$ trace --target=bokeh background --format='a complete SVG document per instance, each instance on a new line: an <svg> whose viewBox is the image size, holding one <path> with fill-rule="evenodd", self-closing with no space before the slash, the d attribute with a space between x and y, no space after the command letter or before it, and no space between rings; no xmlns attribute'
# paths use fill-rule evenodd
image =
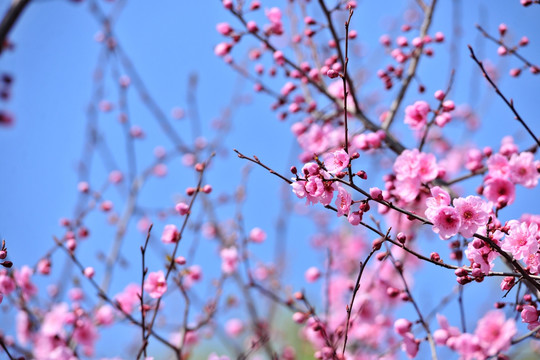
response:
<svg viewBox="0 0 540 360"><path fill-rule="evenodd" d="M15 116L13 127L0 127L0 237L6 239L11 260L18 266L35 263L53 244L53 237L64 233L58 219L73 216L79 196L77 189L79 160L84 156L88 116L102 44L96 40L103 28L91 9L92 1L32 1L9 36L15 47L0 56L0 71L10 73L14 79L10 100L0 105ZM273 99L254 92L252 83L238 75L214 53L214 46L223 40L214 25L224 21L239 25L218 1L126 1L113 27L118 42L135 67L151 95L187 144L200 136L212 141L218 133L212 125L230 111L230 132L226 135L205 181L214 187L214 198L234 192L241 182L246 162L237 158L231 149L236 148L248 155L254 154L277 171L287 174L291 164L300 167L298 146L290 130L295 116L279 121L270 107ZM513 135L522 150L532 143L509 110L488 86L468 54L466 44L472 44L482 60L488 58L499 74L498 83L536 133L540 132L538 117L539 77L526 72L516 79L508 75L509 69L520 65L516 58L497 57L497 46L482 37L473 26L478 23L494 35L500 23L506 23L509 29L508 38L515 43L525 34L531 43L520 52L533 63L540 59L540 6L523 9L518 0L439 1L431 30L445 32L447 42L435 47L434 58L422 58L418 75L427 90L421 96L413 83L406 97L405 105L421 98L433 103L434 90L445 88L452 68L457 72L450 96L457 104L468 104L478 116L480 131L474 132L462 122L452 123L447 130L456 145L476 144L497 149L503 136ZM269 234L266 242L251 249L262 263L272 263L276 255L285 257L284 282L293 290L304 289L316 299L321 293L321 283L305 284L304 273L308 267L323 264L325 253L311 248L311 236L318 231L312 219L325 211L318 207L302 211L303 200L294 199L281 181L260 168L252 168L247 183L247 197L243 212L245 228L261 227ZM377 41L382 34L399 35L399 27L415 5L414 1L389 0L384 2L360 1L350 26L360 34L354 44L351 67L364 80L359 91L360 99L370 105L365 111L374 119L389 104L395 91L385 92L376 70L392 62ZM188 186L195 186L195 176L176 157L170 162L167 177L150 179L141 193L140 202L145 208L172 207ZM114 168L127 172L125 143L116 108L98 114L99 129L115 159L114 163L103 161L95 155L89 183L99 187ZM154 162L153 149L160 144L169 150L172 146L134 90L128 91L130 123L143 127L146 137L135 142L139 171ZM80 259L87 264L96 264L96 277L100 277L99 254L108 252L115 232L106 215L96 211L85 223L91 230L90 239L81 244ZM111 289L112 294L123 289L128 282L139 281L140 261L139 247L145 238L136 226L139 219L136 214L130 222L123 246L123 256L128 265L117 270ZM454 286L452 273L426 266L415 281L415 293L424 308L431 308ZM501 294L496 280L489 279L481 286L470 286L465 289L465 299L473 328L475 317L484 313ZM186 248L193 240L202 242L192 261L205 269L205 282L220 274L216 243L192 234L184 239ZM506 220L538 211L539 192L518 187L516 204L501 215ZM117 339L122 333L122 346L130 344L129 331L116 328L102 333L96 356L124 355ZM52 276L46 279L37 278L45 297L45 285L70 274L63 254L54 256ZM438 251L446 258L449 252L445 244L427 230L419 240L426 252ZM381 176L387 171L365 156L369 186L382 186ZM233 51L234 60L253 72L254 62L247 60L247 51L257 43L246 41ZM394 131L403 143L413 146L417 141L402 124L403 108L398 114ZM107 67L102 99L118 102L118 90ZM222 220L234 217L236 208L231 202L216 209ZM179 222L179 218L161 219L156 215L151 219L158 237L166 223ZM150 270L158 270L163 261L161 251L149 253ZM225 349L219 341L213 340L201 347L199 356L210 351ZM327 229L346 229L348 225L330 213ZM106 197L121 205L124 190L107 189ZM2 330L13 334L14 317L2 315ZM477 178L463 183L464 192L472 193L479 183ZM187 116L179 121L170 114L174 108L183 108ZM108 12L116 6L115 2L96 1L103 11ZM207 284L196 289L203 300L213 289ZM276 39L277 46L289 51L289 39L284 37ZM285 5L286 1L262 1L263 8ZM455 301L443 311L450 317L458 313ZM285 215L286 231L276 231L276 224ZM218 318L221 322L238 315L232 310ZM1 13L9 6L10 0L0 0ZM270 79L278 91L283 80ZM199 121L193 121L193 108L198 110ZM321 14L317 10L308 10L314 18ZM261 61L268 66L271 61L267 56ZM413 314L405 306L402 314ZM238 289L231 287L227 291L234 294ZM262 12L252 17L262 20Z"/></svg>

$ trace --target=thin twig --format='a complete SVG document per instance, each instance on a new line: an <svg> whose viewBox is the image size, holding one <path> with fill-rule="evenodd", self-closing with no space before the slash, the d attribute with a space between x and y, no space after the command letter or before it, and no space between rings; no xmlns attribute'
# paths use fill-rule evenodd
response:
<svg viewBox="0 0 540 360"><path fill-rule="evenodd" d="M478 60L473 50L472 46L468 45L471 57L477 64L480 68L483 75L491 85L499 96L507 105L510 109L514 115L516 120L522 124L522 125L530 135L534 139L538 146L540 146L540 140L532 131L521 117L515 108L512 99L508 100L502 93L494 82L488 74L484 67L482 62Z"/></svg>
<svg viewBox="0 0 540 360"><path fill-rule="evenodd" d="M17 20L21 15L26 6L30 3L30 0L13 0L11 5L2 20L0 24L0 55L2 52L6 44L7 36Z"/></svg>
<svg viewBox="0 0 540 360"><path fill-rule="evenodd" d="M364 261L359 263L360 267L354 288L350 303L346 307L347 315L345 327L344 340L342 351L342 356L344 359L344 356L348 339L348 334L350 323L351 314L354 303L357 293L360 288L360 284L361 278L363 274L364 269L371 257L378 249L373 248L369 254ZM388 232L384 238L388 237Z"/></svg>
<svg viewBox="0 0 540 360"><path fill-rule="evenodd" d="M411 81L416 73L417 67L423 51L423 45L414 50L406 75L402 82L401 87L389 110L382 128L385 130L389 129L394 119L409 86ZM437 0L432 0L432 1L425 15L421 28L419 37L422 39L426 36L432 21L434 10Z"/></svg>

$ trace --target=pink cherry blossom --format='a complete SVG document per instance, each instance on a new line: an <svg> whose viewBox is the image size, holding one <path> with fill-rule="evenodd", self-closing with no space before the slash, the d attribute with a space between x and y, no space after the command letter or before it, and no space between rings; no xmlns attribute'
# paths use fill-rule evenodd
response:
<svg viewBox="0 0 540 360"><path fill-rule="evenodd" d="M44 335L53 337L57 335L61 335L65 333L64 327L69 315L68 305L65 303L61 303L53 306L53 307L45 316L43 322L39 331Z"/></svg>
<svg viewBox="0 0 540 360"><path fill-rule="evenodd" d="M495 178L488 178L485 182L483 195L489 200L496 203L502 201L509 205L513 203L515 199L515 185L510 181L505 178L497 177Z"/></svg>
<svg viewBox="0 0 540 360"><path fill-rule="evenodd" d="M478 337L481 345L484 351L484 354L488 356L494 356L499 352L507 350L510 346L512 337L517 333L515 322L513 319L506 320L503 312L499 311L489 311L483 318L479 320L475 333Z"/></svg>
<svg viewBox="0 0 540 360"><path fill-rule="evenodd" d="M140 302L139 297L141 291L140 285L134 284L133 283L127 285L123 292L120 293L115 296L115 300L119 305L121 310L126 313L130 314L133 310L136 305Z"/></svg>
<svg viewBox="0 0 540 360"><path fill-rule="evenodd" d="M249 234L249 237L251 241L256 243L260 243L264 242L267 236L266 232L263 230L257 227L256 227L252 229Z"/></svg>
<svg viewBox="0 0 540 360"><path fill-rule="evenodd" d="M16 285L13 279L9 276L5 270L0 270L0 293L6 294L7 295L14 291L16 287Z"/></svg>
<svg viewBox="0 0 540 360"><path fill-rule="evenodd" d="M501 247L503 250L511 252L515 259L520 260L529 257L529 255L537 252L539 248L538 241L540 237L540 233L538 231L538 226L534 224L521 223L514 220L509 222L510 230Z"/></svg>
<svg viewBox="0 0 540 360"><path fill-rule="evenodd" d="M87 347L92 348L95 342L99 336L96 327L88 317L83 317L78 319L75 323L75 329L73 333L73 338L80 344Z"/></svg>
<svg viewBox="0 0 540 360"><path fill-rule="evenodd" d="M321 274L320 270L316 267L311 267L307 269L305 273L305 277L306 281L311 283L316 281L316 280L320 278Z"/></svg>
<svg viewBox="0 0 540 360"><path fill-rule="evenodd" d="M167 282L164 274L162 270L155 272L149 273L144 283L144 289L149 295L151 297L156 299L161 297L167 290Z"/></svg>
<svg viewBox="0 0 540 360"><path fill-rule="evenodd" d="M166 225L162 234L161 241L166 244L172 243L176 243L178 240L179 235L178 228L173 224L169 224L167 225Z"/></svg>
<svg viewBox="0 0 540 360"><path fill-rule="evenodd" d="M220 255L222 259L222 264L221 268L224 273L227 274L231 274L236 270L239 258L238 252L236 248L237 247L228 247L230 248L225 248L220 251Z"/></svg>
<svg viewBox="0 0 540 360"><path fill-rule="evenodd" d="M420 341L414 338L414 335L409 332L403 335L403 337L402 350L406 352L407 356L407 357L411 359L416 357L417 353L418 355Z"/></svg>
<svg viewBox="0 0 540 360"><path fill-rule="evenodd" d="M113 307L107 304L100 306L95 312L95 319L97 324L99 325L103 325L108 326L113 324L114 320L114 311Z"/></svg>
<svg viewBox="0 0 540 360"><path fill-rule="evenodd" d="M487 161L488 173L490 177L508 177L510 170L508 160L506 157L500 154L493 154Z"/></svg>
<svg viewBox="0 0 540 360"><path fill-rule="evenodd" d="M405 108L405 117L404 121L410 128L414 130L418 130L422 128L427 122L427 115L429 114L430 108L428 104L424 101L417 101L412 105L410 105Z"/></svg>
<svg viewBox="0 0 540 360"><path fill-rule="evenodd" d="M522 321L526 323L530 323L537 322L538 320L539 314L537 310L534 306L530 305L524 305L521 314Z"/></svg>
<svg viewBox="0 0 540 360"><path fill-rule="evenodd" d="M402 318L399 319L397 319L394 323L394 331L398 334L403 335L411 331L412 324L409 320Z"/></svg>
<svg viewBox="0 0 540 360"><path fill-rule="evenodd" d="M540 161L535 161L533 153L527 152L523 152L518 155L517 154L513 154L509 161L510 179L515 183L520 184L528 188L532 188L537 185L540 174L537 169L540 164Z"/></svg>
<svg viewBox="0 0 540 360"><path fill-rule="evenodd" d="M436 186L431 189L431 195L433 196L426 199L426 204L428 208L425 213L428 218L433 217L435 213L440 207L449 206L451 199L449 194L445 190L438 186Z"/></svg>
<svg viewBox="0 0 540 360"><path fill-rule="evenodd" d="M332 153L326 155L324 162L326 168L329 173L335 173L340 171L347 167L349 160L349 156L343 148Z"/></svg>
<svg viewBox="0 0 540 360"><path fill-rule="evenodd" d="M351 203L352 197L351 199L351 194L346 191L342 186L338 186L338 194L336 198L335 204L337 209L337 215L338 217L349 214Z"/></svg>
<svg viewBox="0 0 540 360"><path fill-rule="evenodd" d="M494 260L500 255L494 251L488 246L484 245L478 248L474 246L476 242L469 242L466 250L465 251L465 255L469 261L470 260L472 264L479 264L482 273L487 275L493 269L494 265Z"/></svg>
<svg viewBox="0 0 540 360"><path fill-rule="evenodd" d="M453 200L453 204L459 214L461 221L459 232L464 236L468 238L472 236L477 230L481 226L486 224L489 216L485 209L487 205L482 199L476 196L468 196L465 198L457 198Z"/></svg>
<svg viewBox="0 0 540 360"><path fill-rule="evenodd" d="M29 266L24 265L20 270L16 269L14 272L14 276L17 286L21 289L23 294L26 299L28 299L37 294L38 290L31 280L31 276L33 275L33 271Z"/></svg>
<svg viewBox="0 0 540 360"><path fill-rule="evenodd" d="M455 208L448 206L444 206L437 209L432 213L430 213L431 216L427 218L433 223L433 232L438 233L441 239L445 240L457 234L460 228L461 224L461 218L458 212Z"/></svg>
<svg viewBox="0 0 540 360"><path fill-rule="evenodd" d="M244 330L244 324L242 320L235 318L228 320L225 324L225 332L231 337L236 337L240 335Z"/></svg>

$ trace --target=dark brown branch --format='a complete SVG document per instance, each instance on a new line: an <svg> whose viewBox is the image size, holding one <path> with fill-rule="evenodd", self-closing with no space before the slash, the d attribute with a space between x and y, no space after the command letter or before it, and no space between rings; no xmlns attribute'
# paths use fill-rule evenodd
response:
<svg viewBox="0 0 540 360"><path fill-rule="evenodd" d="M17 20L21 15L26 6L29 4L30 0L13 0L11 5L0 24L0 54L1 54L6 45L7 37L12 28Z"/></svg>
<svg viewBox="0 0 540 360"><path fill-rule="evenodd" d="M471 45L468 45L471 57L477 64L480 68L483 75L494 89L495 91L507 105L510 109L514 115L516 120L522 124L522 125L535 141L538 146L540 146L540 140L532 131L521 117L515 108L512 99L508 100L502 93L494 82L491 78L487 73L484 67L482 62L478 60L473 50Z"/></svg>

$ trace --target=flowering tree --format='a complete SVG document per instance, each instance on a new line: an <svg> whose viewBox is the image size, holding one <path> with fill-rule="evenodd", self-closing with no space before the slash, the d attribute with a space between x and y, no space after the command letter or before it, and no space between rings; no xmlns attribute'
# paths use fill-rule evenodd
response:
<svg viewBox="0 0 540 360"><path fill-rule="evenodd" d="M305 0L271 3L224 0L209 4L224 20L215 25L221 40L212 45L216 57L251 89L230 89L231 100L212 122L206 121L206 107L217 93L198 97L198 75L189 76L186 107L174 107L168 116L124 47L117 24L127 2L89 0L87 9L101 29L94 37L99 49L90 104L86 113L84 151L77 165L76 204L72 215L60 219L61 230L51 236L50 246L42 253L24 252L37 258L34 263L7 250L19 240L7 236L0 250L0 299L4 313L0 344L8 359L160 358L379 359L420 358L504 359L538 355L540 283L540 215L535 215L540 162L535 155L540 144L537 123L506 95L503 85L524 81L518 92L525 103L540 70L529 58L529 39L501 23L497 28L460 22L462 2L417 1L399 5L403 14L355 1ZM17 43L6 37L28 1L12 3L0 27L4 53L17 52ZM255 133L248 133L241 111L247 104L245 92L271 104L257 109ZM247 154L253 150L237 139L246 137L269 143L271 157ZM512 11L538 16L539 2L521 0L503 5ZM16 92L16 74L3 73L3 106L9 107L11 91ZM19 123L16 109L0 113L6 137ZM471 69L474 87L468 99L462 95L466 78L460 59ZM490 119L478 97L479 88L485 88L486 107L497 107L497 119ZM468 46L461 41L463 32L475 34L482 45ZM379 32L370 27L375 14L388 15ZM295 145L292 159L283 141L290 128ZM262 130L267 118L278 124L279 136ZM268 222L268 206L278 213L275 226ZM444 25L444 16L453 18L452 26ZM507 61L496 65L483 57Z"/></svg>

